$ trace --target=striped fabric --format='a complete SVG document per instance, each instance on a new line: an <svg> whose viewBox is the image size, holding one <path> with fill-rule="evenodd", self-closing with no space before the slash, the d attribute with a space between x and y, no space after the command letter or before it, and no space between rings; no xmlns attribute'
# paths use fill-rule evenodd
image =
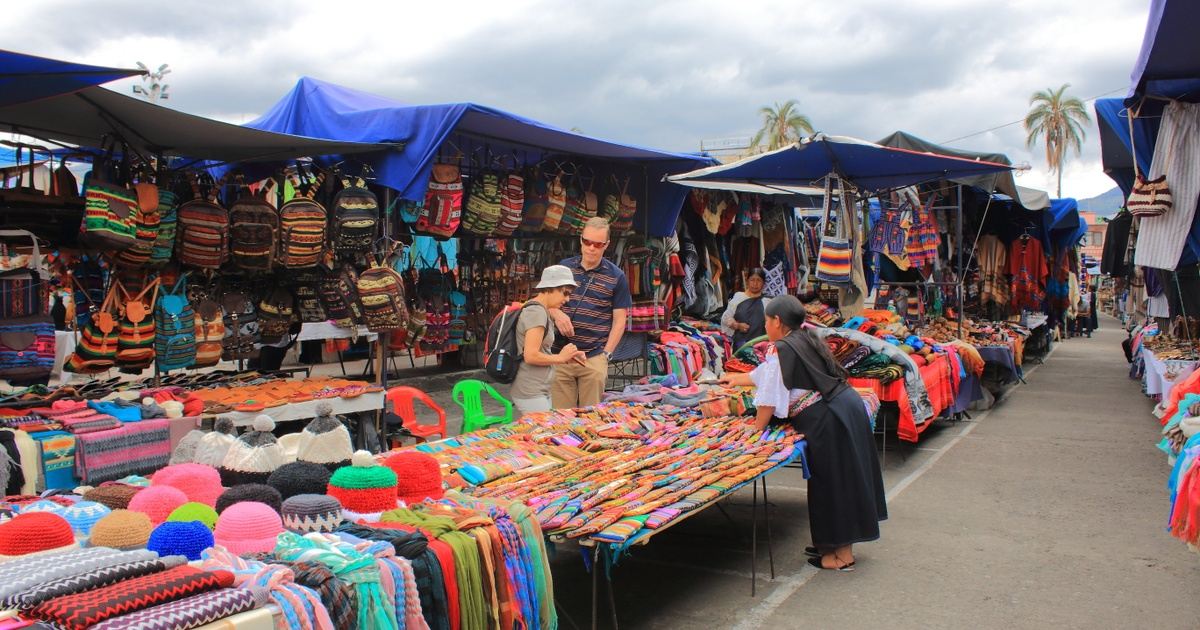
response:
<svg viewBox="0 0 1200 630"><path fill-rule="evenodd" d="M1135 265L1174 270L1178 263L1195 215L1197 198L1200 193L1200 104L1173 102L1166 106L1162 118L1150 174L1151 179L1165 174L1174 203L1172 210L1160 216L1141 218L1135 257Z"/></svg>
<svg viewBox="0 0 1200 630"><path fill-rule="evenodd" d="M104 547L91 547L84 549L74 550L66 552L25 557L4 564L4 580L0 582L0 608L10 608L16 605L15 599L27 591L58 579L94 569L118 564L129 561L156 557L155 553L144 550L133 552L124 552Z"/></svg>
<svg viewBox="0 0 1200 630"><path fill-rule="evenodd" d="M254 592L247 588L228 588L189 597L173 602L156 606L118 617L93 626L93 630L184 630L197 627L220 620L238 613L256 608L258 604Z"/></svg>
<svg viewBox="0 0 1200 630"><path fill-rule="evenodd" d="M629 309L632 305L628 282L624 272L609 260L603 259L597 268L588 271L582 267L580 255L565 260L560 263L573 271L577 287L562 310L570 317L576 334L567 340L592 357L602 352L612 326L612 309Z"/></svg>
<svg viewBox="0 0 1200 630"><path fill-rule="evenodd" d="M9 604L24 609L29 609L41 603L55 598L111 585L128 579L163 571L171 567L181 565L186 560L181 556L166 558L139 559L123 563L75 573L28 590L12 598Z"/></svg>
<svg viewBox="0 0 1200 630"><path fill-rule="evenodd" d="M7 322L0 326L0 378L15 379L33 379L48 376L52 370L55 354L55 335L53 323L48 320L43 321Z"/></svg>
<svg viewBox="0 0 1200 630"><path fill-rule="evenodd" d="M117 429L79 435L75 455L75 475L84 483L90 485L118 479L135 474L146 474L167 465L170 457L170 443L169 420L159 419L126 424Z"/></svg>

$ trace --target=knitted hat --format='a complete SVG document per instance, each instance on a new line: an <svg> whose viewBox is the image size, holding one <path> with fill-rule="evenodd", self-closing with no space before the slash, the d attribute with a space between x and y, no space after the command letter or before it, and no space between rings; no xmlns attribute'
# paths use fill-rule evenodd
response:
<svg viewBox="0 0 1200 630"><path fill-rule="evenodd" d="M312 532L331 532L343 521L342 506L338 500L327 495L319 494L300 494L291 497L284 501L281 512L284 525L288 530L300 534L304 534Z"/></svg>
<svg viewBox="0 0 1200 630"><path fill-rule="evenodd" d="M144 488L122 484L101 485L86 491L83 496L84 500L97 502L101 503L114 510L127 508L132 497Z"/></svg>
<svg viewBox="0 0 1200 630"><path fill-rule="evenodd" d="M214 539L213 532L203 523L199 521L173 522L169 521L157 526L150 535L147 544L147 549L157 552L160 556L177 555L183 555L190 561L200 560L202 552L214 545Z"/></svg>
<svg viewBox="0 0 1200 630"><path fill-rule="evenodd" d="M326 488L332 473L324 466L316 463L296 461L283 465L272 473L268 479L267 484L278 490L283 499L300 494L323 494Z"/></svg>
<svg viewBox="0 0 1200 630"><path fill-rule="evenodd" d="M189 463L166 466L151 476L151 485L164 485L174 487L182 491L190 501L203 503L210 506L214 505L217 498L224 490L221 481L220 473L214 468L206 465Z"/></svg>
<svg viewBox="0 0 1200 630"><path fill-rule="evenodd" d="M215 507L218 514L222 513L229 507L240 502L251 501L266 504L279 512L282 502L282 498L278 490L265 484L252 483L233 487L225 491L216 501Z"/></svg>
<svg viewBox="0 0 1200 630"><path fill-rule="evenodd" d="M192 462L217 467L222 464L227 453L237 438L234 432L234 422L228 418L220 417L214 421L213 430L204 434L200 439L196 447Z"/></svg>
<svg viewBox="0 0 1200 630"><path fill-rule="evenodd" d="M231 506L221 513L214 531L215 543L238 555L270 552L275 548L277 535L284 531L280 515L268 505L256 502L242 502Z"/></svg>
<svg viewBox="0 0 1200 630"><path fill-rule="evenodd" d="M56 502L47 500L39 500L34 502L26 504L20 507L19 512L22 513L45 512L57 514L61 516L68 507Z"/></svg>
<svg viewBox="0 0 1200 630"><path fill-rule="evenodd" d="M167 417L165 410L151 397L144 397L141 401L140 410L143 419L158 419Z"/></svg>
<svg viewBox="0 0 1200 630"><path fill-rule="evenodd" d="M68 522L78 537L88 537L96 522L111 512L111 509L101 503L88 501L81 501L65 509L62 515Z"/></svg>
<svg viewBox="0 0 1200 630"><path fill-rule="evenodd" d="M198 448L206 432L198 429L193 429L183 436L174 448L171 455L168 463L172 465L193 462Z"/></svg>
<svg viewBox="0 0 1200 630"><path fill-rule="evenodd" d="M406 504L418 503L427 499L440 499L443 495L443 487L441 469L437 460L430 455L416 451L401 451L387 458L383 463L397 475L397 497Z"/></svg>
<svg viewBox="0 0 1200 630"><path fill-rule="evenodd" d="M327 403L320 403L317 407L317 416L301 431L296 460L321 464L334 471L343 466L349 465L353 452L352 441L348 430L332 413L332 406Z"/></svg>
<svg viewBox="0 0 1200 630"><path fill-rule="evenodd" d="M328 485L327 494L339 500L343 507L344 515L351 520L363 518L376 520L380 513L396 508L397 504L396 488L397 484L396 474L389 468L377 464L369 451L361 450L353 454L352 465L340 468L332 475Z"/></svg>
<svg viewBox="0 0 1200 630"><path fill-rule="evenodd" d="M0 563L25 555L55 551L64 551L79 547L69 524L62 516L48 512L21 513L0 525Z"/></svg>
<svg viewBox="0 0 1200 630"><path fill-rule="evenodd" d="M218 514L212 506L197 502L189 502L175 509L167 518L167 522L181 522L198 521L204 523L210 530L214 528L218 517Z"/></svg>
<svg viewBox="0 0 1200 630"><path fill-rule="evenodd" d="M131 499L127 509L146 514L150 519L152 523L156 525L165 521L171 512L188 501L188 497L180 490L171 486L159 485L161 486L152 486L141 491Z"/></svg>
<svg viewBox="0 0 1200 630"><path fill-rule="evenodd" d="M96 522L92 529L89 544L93 547L110 547L118 549L135 549L144 548L154 527L148 516L143 513L121 509L116 509Z"/></svg>
<svg viewBox="0 0 1200 630"><path fill-rule="evenodd" d="M272 432L275 427L274 421L268 415L259 415L254 420L253 429L240 436L231 446L220 466L221 480L228 486L249 483L265 483L271 472L285 463L282 450Z"/></svg>

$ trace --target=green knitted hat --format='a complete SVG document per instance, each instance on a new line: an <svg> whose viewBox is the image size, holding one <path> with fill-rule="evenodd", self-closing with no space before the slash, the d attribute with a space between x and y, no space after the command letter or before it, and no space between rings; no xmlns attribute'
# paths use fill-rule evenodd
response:
<svg viewBox="0 0 1200 630"><path fill-rule="evenodd" d="M361 450L353 454L351 466L345 466L336 470L328 482L327 494L339 500L346 512L360 515L375 514L395 508L397 500L396 490L397 484L397 475L390 468L378 464L369 452Z"/></svg>
<svg viewBox="0 0 1200 630"><path fill-rule="evenodd" d="M205 504L198 502L189 502L182 505L171 512L166 521L180 522L195 521L200 521L210 529L214 529L218 516L214 508Z"/></svg>

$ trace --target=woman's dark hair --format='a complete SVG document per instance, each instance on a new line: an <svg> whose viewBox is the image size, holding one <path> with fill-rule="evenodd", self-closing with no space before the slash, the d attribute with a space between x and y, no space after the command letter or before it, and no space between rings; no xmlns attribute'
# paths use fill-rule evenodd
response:
<svg viewBox="0 0 1200 630"><path fill-rule="evenodd" d="M762 267L757 267L749 270L746 274L746 280L752 277L757 277L765 281L766 279L765 271Z"/></svg>
<svg viewBox="0 0 1200 630"><path fill-rule="evenodd" d="M802 303L793 295L782 295L774 298L766 305L765 312L767 316L779 318L784 325L791 330L799 330L806 320L807 313Z"/></svg>

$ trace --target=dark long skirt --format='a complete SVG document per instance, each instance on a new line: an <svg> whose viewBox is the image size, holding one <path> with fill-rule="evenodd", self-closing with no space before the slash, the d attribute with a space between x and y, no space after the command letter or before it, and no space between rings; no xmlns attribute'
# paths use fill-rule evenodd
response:
<svg viewBox="0 0 1200 630"><path fill-rule="evenodd" d="M803 433L808 443L808 462L810 473L808 484L808 512L813 544L823 549L879 539L879 522L888 518L881 470L869 422L861 397L852 388L845 388L830 400L812 405L791 421L798 432Z"/></svg>

